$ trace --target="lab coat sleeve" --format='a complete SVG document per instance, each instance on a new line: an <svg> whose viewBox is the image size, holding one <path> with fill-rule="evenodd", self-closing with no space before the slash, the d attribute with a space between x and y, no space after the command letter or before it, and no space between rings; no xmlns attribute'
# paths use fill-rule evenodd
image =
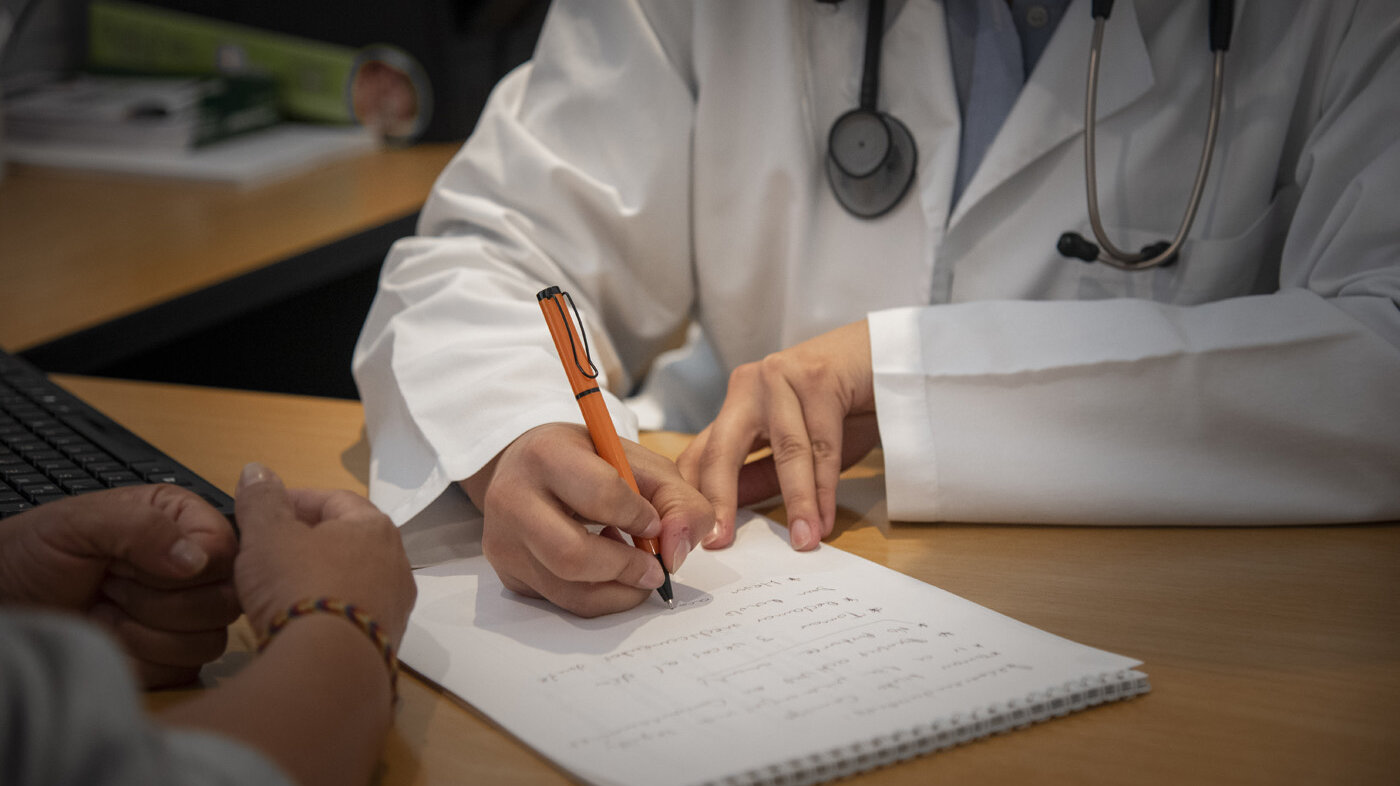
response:
<svg viewBox="0 0 1400 786"><path fill-rule="evenodd" d="M1277 524L1400 519L1400 223L1394 205L1400 189L1400 54L1400 26L1392 4L1362 3L1323 78L1323 99L1288 187L1298 189L1298 205L1284 241L1278 293L1184 307L1130 299L1083 302L974 302L877 312L870 316L877 408L886 460L889 513L895 519L1110 524Z"/></svg>
<svg viewBox="0 0 1400 786"><path fill-rule="evenodd" d="M372 447L370 496L400 525L437 498L448 484L472 475L522 432L549 421L582 422L534 295L555 284L573 295L620 434L635 439L637 424L620 402L655 355L667 347L687 321L693 296L689 221L691 117L694 111L694 78L687 73L688 3L575 3L553 3L532 61L509 75L495 90L470 140L441 175L423 212L417 234L392 247L352 362Z"/></svg>

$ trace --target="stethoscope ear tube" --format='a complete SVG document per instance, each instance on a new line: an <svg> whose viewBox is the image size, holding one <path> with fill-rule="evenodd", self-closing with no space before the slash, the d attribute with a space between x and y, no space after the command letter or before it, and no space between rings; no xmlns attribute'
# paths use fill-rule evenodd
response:
<svg viewBox="0 0 1400 786"><path fill-rule="evenodd" d="M1063 257L1078 259L1087 263L1098 261L1101 254L1099 246L1076 232L1064 232L1057 241L1057 250ZM1142 259L1153 260L1160 256L1164 259L1156 263L1156 267L1168 267L1174 264L1179 257L1179 251L1171 248L1171 243L1167 241L1159 241L1143 247L1138 254Z"/></svg>
<svg viewBox="0 0 1400 786"><path fill-rule="evenodd" d="M1150 244L1137 253L1128 252L1117 247L1110 241L1103 226L1098 201L1095 145L1097 85L1104 27L1112 2L1094 2L1094 28L1086 87L1084 140L1086 195L1089 223L1098 242L1098 247L1074 232L1063 233L1057 242L1057 249L1063 256L1089 261L1099 261L1121 270L1136 271L1172 264L1176 259L1198 211L1208 175L1218 129L1223 91L1224 59L1230 35L1231 22L1217 23L1217 17L1222 13L1231 14L1233 4L1227 0L1212 0L1210 12L1211 44L1214 51L1211 100L1205 138L1195 180L1182 221L1173 239ZM1224 45L1216 49L1217 35Z"/></svg>

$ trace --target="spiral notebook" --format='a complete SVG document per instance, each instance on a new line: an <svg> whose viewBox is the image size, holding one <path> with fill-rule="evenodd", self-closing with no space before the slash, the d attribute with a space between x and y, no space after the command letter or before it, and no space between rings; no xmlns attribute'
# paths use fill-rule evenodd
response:
<svg viewBox="0 0 1400 786"><path fill-rule="evenodd" d="M694 553L674 578L677 607L670 611L655 597L629 612L586 621L506 591L481 555L416 570L419 597L399 657L409 668L467 702L575 777L591 784L806 784L823 782L1149 691L1138 661L1060 638L826 544L808 554L791 551L781 526L750 515L729 550Z"/></svg>

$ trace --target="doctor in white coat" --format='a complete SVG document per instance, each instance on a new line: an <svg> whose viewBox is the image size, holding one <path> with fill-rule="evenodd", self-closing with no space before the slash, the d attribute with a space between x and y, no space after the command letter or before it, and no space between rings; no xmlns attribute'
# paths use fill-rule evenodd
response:
<svg viewBox="0 0 1400 786"><path fill-rule="evenodd" d="M1055 240L1068 229L1089 235L1083 146L1085 83L1092 28L1088 0L1071 2L970 177L955 186L964 129L943 1L892 2L883 24L878 108L902 120L918 147L913 182L904 198L878 219L856 218L836 200L826 174L828 130L859 101L866 2L555 2L533 59L499 84L472 137L439 179L414 236L394 245L354 359L372 446L371 498L402 524L459 482L485 514L484 549L507 586L588 615L635 605L660 581L641 552L584 530L580 519L659 536L672 571L695 544L728 545L737 506L782 491L796 548L811 548L832 529L838 469L878 442L884 450L889 514L899 520L1100 524L1276 524L1373 521L1400 518L1400 12L1395 2L1239 1L1226 67L1220 130L1198 215L1174 265L1135 273L1061 257ZM1116 245L1135 249L1176 232L1200 157L1212 81L1205 0L1119 0L1105 28L1097 116L1097 178L1103 221ZM639 421L622 400L646 381L639 411L661 414L651 425L703 430L678 466L634 449L644 498L619 493L576 424L581 422L534 296L555 283L575 297L619 432L635 438ZM740 470L745 454L766 444L778 459ZM692 343L663 356L689 323Z"/></svg>

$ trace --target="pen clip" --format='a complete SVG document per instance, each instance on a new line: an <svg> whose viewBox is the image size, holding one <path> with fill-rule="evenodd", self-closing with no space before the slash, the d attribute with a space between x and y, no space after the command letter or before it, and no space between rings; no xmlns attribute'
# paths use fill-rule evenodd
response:
<svg viewBox="0 0 1400 786"><path fill-rule="evenodd" d="M567 299L575 317L574 321L577 326L583 344L584 356L593 372L585 371L579 360L578 354L572 331L567 331L574 362L580 373L588 379L596 379L599 373L596 364L592 361L585 330L576 305L569 292L563 291L558 294ZM564 311L557 295L554 299L556 307L559 311L562 323L567 325L569 321Z"/></svg>

